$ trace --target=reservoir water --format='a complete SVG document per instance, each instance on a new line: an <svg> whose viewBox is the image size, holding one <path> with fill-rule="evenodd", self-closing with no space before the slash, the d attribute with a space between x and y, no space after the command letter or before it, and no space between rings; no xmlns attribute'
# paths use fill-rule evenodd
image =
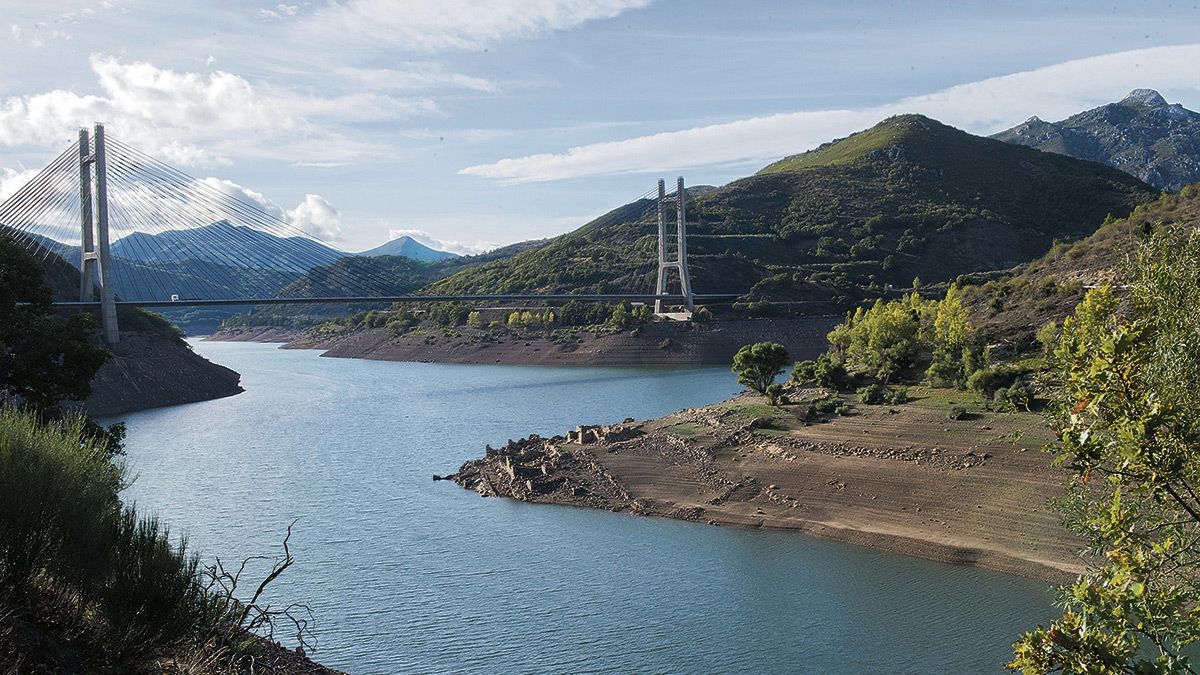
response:
<svg viewBox="0 0 1200 675"><path fill-rule="evenodd" d="M438 365L334 359L260 344L192 342L198 352L241 373L246 392L233 398L128 414L127 460L138 480L125 494L143 510L158 514L208 560L277 554L286 526L296 519L292 548L299 561L270 589L272 602L306 601L317 615L318 661L352 673L447 672L671 672L952 673L999 672L1018 633L1052 616L1051 593L1042 583L997 573L924 561L788 533L753 531L479 497L451 483L430 481L493 445L534 432L552 436L582 423L608 423L628 417L646 418L725 398L739 389L728 369L640 369Z"/></svg>

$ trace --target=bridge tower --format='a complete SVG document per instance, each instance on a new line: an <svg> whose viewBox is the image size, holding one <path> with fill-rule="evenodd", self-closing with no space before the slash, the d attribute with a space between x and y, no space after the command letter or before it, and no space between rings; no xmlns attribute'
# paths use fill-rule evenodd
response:
<svg viewBox="0 0 1200 675"><path fill-rule="evenodd" d="M658 182L658 269L655 295L660 296L667 295L667 270L676 270L680 280L681 293L684 297L687 310L692 312L694 304L687 264L687 244L684 179L680 176L677 180L676 201L676 234L677 244L674 259L669 258L666 234L666 213L669 206L665 190L665 183L661 178ZM662 298L655 300L655 314L662 314Z"/></svg>
<svg viewBox="0 0 1200 675"><path fill-rule="evenodd" d="M79 130L79 154L81 218L80 301L92 302L95 288L99 290L102 331L105 342L111 346L120 342L112 277L108 215L107 168L104 129L102 124L96 123L94 129L94 137L90 138L86 127Z"/></svg>

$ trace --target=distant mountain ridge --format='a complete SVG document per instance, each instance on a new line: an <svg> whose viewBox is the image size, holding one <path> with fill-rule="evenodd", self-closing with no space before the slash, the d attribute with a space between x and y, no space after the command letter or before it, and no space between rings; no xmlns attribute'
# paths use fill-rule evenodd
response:
<svg viewBox="0 0 1200 675"><path fill-rule="evenodd" d="M1035 116L1019 125L994 135L995 139L1083 159L1100 162L1134 175L1160 190L1175 192L1190 184L1200 181L1200 113L1186 109L1180 104L1169 104L1158 92L1151 89L1136 89L1121 100L1079 113L1059 122L1047 122Z"/></svg>
<svg viewBox="0 0 1200 675"><path fill-rule="evenodd" d="M405 235L389 241L377 247L357 253L356 255L368 257L383 256L396 256L425 261L439 261L459 257L458 254L436 249L421 243L409 236Z"/></svg>
<svg viewBox="0 0 1200 675"><path fill-rule="evenodd" d="M220 247L219 258L210 253L203 257L208 260L219 259L234 267L278 269L301 272L317 266L329 264L349 254L309 238L300 236L282 237L250 227L237 225L221 220L199 228L169 230L156 234L136 232L116 240L111 247L112 256L139 262L174 262L197 259L202 246L211 247L215 241Z"/></svg>
<svg viewBox="0 0 1200 675"><path fill-rule="evenodd" d="M908 287L915 275L927 283L951 280L964 273L1004 269L1044 254L1057 239L1075 239L1093 232L1110 212L1121 217L1157 194L1144 182L1110 167L975 136L920 115L899 115L869 129L769 165L755 174L714 189L688 191L689 263L694 290L702 293L749 292L754 296L849 306L884 293L887 286ZM430 285L427 293L492 293L651 292L655 276L656 226L653 200L641 200L620 207L536 249L465 270Z"/></svg>

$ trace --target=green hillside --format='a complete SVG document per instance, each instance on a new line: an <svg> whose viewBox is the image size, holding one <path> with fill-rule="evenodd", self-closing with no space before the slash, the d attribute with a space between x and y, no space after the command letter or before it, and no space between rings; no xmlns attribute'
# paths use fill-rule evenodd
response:
<svg viewBox="0 0 1200 675"><path fill-rule="evenodd" d="M949 280L966 273L1008 268L1044 254L1056 240L1072 240L1091 233L1110 212L1121 217L1158 194L1138 179L1106 166L974 136L916 114L890 118L866 131L769 165L756 174L715 189L688 190L689 260L696 292L746 292L765 297L851 304L882 292L887 284L907 287L916 275L926 283ZM560 292L649 292L653 288L656 225L653 201L643 200L623 206L537 249L460 272L427 287L430 292L465 293Z"/></svg>
<svg viewBox="0 0 1200 675"><path fill-rule="evenodd" d="M459 256L433 261L389 255L343 257L331 264L314 268L281 290L279 294L284 297L341 297L403 295L417 292L426 285L465 269L508 258L521 252L532 250L544 245L544 239L513 244L474 256ZM221 325L229 327L267 326L288 327L307 327L334 317L350 314L361 309L378 309L379 302L366 305L318 304L292 305L263 305L244 315L226 310L202 310L205 317L204 328L211 332Z"/></svg>

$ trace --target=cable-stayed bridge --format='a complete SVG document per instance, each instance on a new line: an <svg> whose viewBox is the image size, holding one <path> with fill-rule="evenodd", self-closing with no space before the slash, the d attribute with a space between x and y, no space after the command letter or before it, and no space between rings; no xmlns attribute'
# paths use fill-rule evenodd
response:
<svg viewBox="0 0 1200 675"><path fill-rule="evenodd" d="M118 304L149 307L388 302L630 300L652 302L660 312L664 302L692 307L695 300L732 300L736 295L693 295L687 273L683 180L670 195L660 180L655 201L658 224L658 280L654 293L598 294L417 295L398 293L387 281L336 263L349 255L290 224L283 213L222 181L198 179L106 134L98 123L93 130L81 129L77 140L0 206L0 231L44 259L57 255L79 268L78 299L58 299L55 304L99 310L105 339L114 344L119 338L116 313ZM679 292L668 293L667 273L677 275ZM299 286L293 282L307 275L321 282ZM673 215L676 237L667 237L667 225ZM654 198L653 190L638 199ZM342 292L321 292L332 287Z"/></svg>

